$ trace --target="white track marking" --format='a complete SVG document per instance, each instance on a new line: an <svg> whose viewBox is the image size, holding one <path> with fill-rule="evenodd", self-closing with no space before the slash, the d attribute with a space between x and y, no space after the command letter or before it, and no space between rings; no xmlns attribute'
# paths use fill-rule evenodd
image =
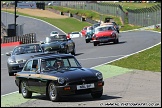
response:
<svg viewBox="0 0 162 108"><path fill-rule="evenodd" d="M134 53L132 53L123 57L110 61L96 66L92 67L93 68L104 65L105 64L106 64L119 60L130 56L136 54L140 52L142 52L149 49L154 47L162 43L160 41L159 43L145 49L138 51Z"/></svg>
<svg viewBox="0 0 162 108"><path fill-rule="evenodd" d="M118 55L116 56L111 56L103 57L91 58L79 59L77 60L87 60L94 59L98 59L111 58L115 57L126 56L124 55Z"/></svg>

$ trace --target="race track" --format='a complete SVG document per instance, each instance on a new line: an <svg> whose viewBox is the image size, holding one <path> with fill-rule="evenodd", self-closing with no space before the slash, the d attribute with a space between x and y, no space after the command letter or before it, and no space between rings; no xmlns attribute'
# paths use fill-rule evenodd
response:
<svg viewBox="0 0 162 108"><path fill-rule="evenodd" d="M87 43L86 45L85 38L83 37L73 38L76 44L76 57L82 65L84 67L89 68L108 62L119 58L136 52L145 49L154 45L160 42L161 42L161 34L159 33L148 31L132 31L128 32L122 32L120 33L119 42L118 44L111 44L111 43L98 46L94 47L92 43ZM96 104L100 104L104 102L106 103L107 100L111 100L113 103L113 99L118 99L118 102L125 102L130 100L134 98L136 101L134 102L145 101L145 100L148 102L145 97L148 94L145 94L146 89L141 89L144 94L143 98L143 100L141 96L140 98L130 97L130 95L131 95L135 96L136 92L131 89L127 90L129 89L127 88L132 88L132 83L121 86L120 84L124 84L129 82L130 81L137 82L135 83L140 83L141 79L136 76L137 73L140 77L140 72L134 72L135 74L130 73L126 75L123 75L112 78L105 79L106 83L104 87L105 89L103 98L100 100L92 100L89 95L83 96L76 96L76 98L71 97L70 100L66 99L63 102L60 106L75 106L81 104L80 106L91 106L94 101ZM57 29L57 28L39 20L34 19L21 16L20 15L17 21L18 24L21 24L25 23L24 26L24 34L26 33L30 33L35 32L37 35L37 40L44 40L47 35L52 31ZM18 91L18 89L14 81L14 77L12 77L8 76L7 67L7 56L5 56L5 53L10 51L14 48L12 47L4 47L6 48L1 48L1 95L4 95L13 92ZM57 104L52 103L50 101L38 96L34 98L38 99L35 103L35 104L30 101L27 103L21 105L24 106L38 106L40 105L38 103L44 102L45 103L39 106L44 106L48 106L48 104L51 103L49 106L57 106L59 105ZM1 18L2 22L6 25L13 23L14 15L1 12ZM157 92L154 88L150 93L155 93L156 97L155 95L154 102L158 101L160 97L159 93L161 89ZM115 87L111 84L109 83L112 83L120 86L119 88L115 86ZM154 81L158 78L154 77L156 78L149 79ZM151 77L149 74L146 79L147 80ZM143 77L145 76L141 76L142 81L146 78L142 78ZM160 86L156 86L157 88L155 89L159 89ZM151 73L153 74L152 76L156 76L156 74ZM147 84L152 83L150 82L146 82ZM139 88L135 88L140 90L140 86L139 85ZM5 15L7 14L7 20L5 16ZM76 102L75 105L71 103ZM58 32L62 33L64 32L60 31ZM111 96L108 96L110 92ZM74 100L77 98L79 100ZM158 73L157 76L159 75ZM123 80L118 80L121 79ZM158 81L160 80L159 78ZM145 85L144 83L143 86ZM116 87L116 92L115 90ZM112 93L114 92L115 94Z"/></svg>

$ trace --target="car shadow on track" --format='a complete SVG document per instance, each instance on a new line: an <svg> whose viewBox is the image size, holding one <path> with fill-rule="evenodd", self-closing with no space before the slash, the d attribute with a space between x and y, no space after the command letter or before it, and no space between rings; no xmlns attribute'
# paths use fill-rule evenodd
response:
<svg viewBox="0 0 162 108"><path fill-rule="evenodd" d="M119 98L123 98L122 97L112 96L102 95L102 97L98 99L93 99L90 94L87 94L83 95L79 95L65 96L62 97L59 102L78 102L91 101L106 100L110 100ZM32 99L43 100L51 101L44 95L35 95L37 96L32 96Z"/></svg>
<svg viewBox="0 0 162 108"><path fill-rule="evenodd" d="M78 56L83 54L85 53L79 53L75 54L75 56Z"/></svg>
<svg viewBox="0 0 162 108"><path fill-rule="evenodd" d="M112 45L123 44L127 42L125 41L121 42L120 42L116 44L112 43L101 43L97 46L109 45Z"/></svg>

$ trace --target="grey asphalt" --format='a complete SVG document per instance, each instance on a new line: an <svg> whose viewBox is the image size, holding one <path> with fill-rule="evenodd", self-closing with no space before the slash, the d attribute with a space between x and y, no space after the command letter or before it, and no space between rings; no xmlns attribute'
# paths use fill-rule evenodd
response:
<svg viewBox="0 0 162 108"><path fill-rule="evenodd" d="M125 74L111 78L105 79L104 94L103 98L100 100L92 100L89 95L83 96L76 96L68 98L65 98L65 101L56 103L52 103L51 101L44 99L44 97L33 97L37 100L32 100L28 102L21 105L22 106L48 106L48 105L52 106L56 105L57 106L86 106L90 105L94 106L98 106L98 104L102 102L104 104L108 102L123 102L128 101L137 102L141 101L148 102L149 98L152 102L161 102L161 86L159 86L161 77L161 72L154 75L150 72L137 72L139 71ZM84 67L90 68L97 65L105 63L124 56L141 50L147 48L160 42L161 42L161 34L148 31L133 31L131 32L127 32L119 33L122 35L119 39L119 44L106 44L94 47L92 43L86 44L84 37L81 37L73 39L76 43L76 53L77 53L76 57L82 65ZM21 23L27 22L24 24L29 24L28 26L24 26L26 33L37 31L37 39L41 40L45 38L54 28L43 22L36 20L30 19L32 18L19 17L18 23L23 24ZM6 63L8 57L4 55L1 55L1 95L13 92L18 90L14 82L14 77L9 77L7 72ZM1 54L5 54L5 52L11 51L14 47L8 47L6 48L1 48ZM7 15L7 23L9 24L13 22L10 19L14 16ZM4 15L6 15L1 13L1 17L2 21L6 22ZM154 88L158 89L159 91L154 90ZM146 85L149 85L149 90Z"/></svg>
<svg viewBox="0 0 162 108"><path fill-rule="evenodd" d="M36 33L37 41L41 41L45 40L45 37L50 36L50 32L53 31L58 31L60 35L61 34L65 34L65 33L52 26L48 24L46 24L43 22L39 20L36 20L36 18L33 22L33 19L28 17L20 16L19 14L19 16L16 20L17 24L19 25L23 25L23 34L34 33ZM6 12L1 12L1 20L8 29L8 24L12 24L16 23L14 21L14 14L4 13Z"/></svg>

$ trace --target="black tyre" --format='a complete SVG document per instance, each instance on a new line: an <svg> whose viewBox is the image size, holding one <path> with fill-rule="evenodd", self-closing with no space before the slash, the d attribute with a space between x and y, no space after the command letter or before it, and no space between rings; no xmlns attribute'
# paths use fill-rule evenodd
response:
<svg viewBox="0 0 162 108"><path fill-rule="evenodd" d="M69 54L69 51L68 46L65 52L65 54Z"/></svg>
<svg viewBox="0 0 162 108"><path fill-rule="evenodd" d="M9 76L14 76L14 73L9 73Z"/></svg>
<svg viewBox="0 0 162 108"><path fill-rule="evenodd" d="M119 39L115 39L114 41L114 45L115 44L119 43Z"/></svg>
<svg viewBox="0 0 162 108"><path fill-rule="evenodd" d="M95 99L97 99L101 97L103 93L103 90L102 92L92 93L91 92L91 96Z"/></svg>
<svg viewBox="0 0 162 108"><path fill-rule="evenodd" d="M59 101L60 97L58 93L57 94L57 90L54 84L54 82L50 82L48 86L48 91L49 99L54 102Z"/></svg>
<svg viewBox="0 0 162 108"><path fill-rule="evenodd" d="M99 44L95 42L93 43L95 47L96 46Z"/></svg>
<svg viewBox="0 0 162 108"><path fill-rule="evenodd" d="M26 82L24 81L22 81L20 87L21 85L21 92L23 97L26 98L31 98L32 96L32 92L27 90L26 86Z"/></svg>
<svg viewBox="0 0 162 108"><path fill-rule="evenodd" d="M75 56L76 52L75 48L74 47L72 52L70 53Z"/></svg>
<svg viewBox="0 0 162 108"><path fill-rule="evenodd" d="M89 43L90 41L91 40L87 40L86 38L86 43Z"/></svg>

